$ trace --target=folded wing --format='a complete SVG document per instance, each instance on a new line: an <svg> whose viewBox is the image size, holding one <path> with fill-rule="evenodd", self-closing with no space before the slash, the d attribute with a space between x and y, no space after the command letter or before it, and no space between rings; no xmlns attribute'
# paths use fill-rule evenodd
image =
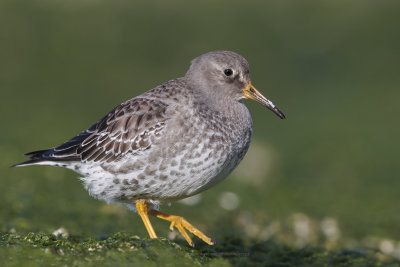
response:
<svg viewBox="0 0 400 267"><path fill-rule="evenodd" d="M112 162L118 160L128 153L136 153L148 149L161 136L167 120L166 111L168 105L158 100L143 98L138 97L123 103L115 108L95 124L83 132L67 141L61 145L51 149L31 152L26 154L31 159L15 166L20 166L34 164L45 164L45 162L63 162L72 161L95 162Z"/></svg>

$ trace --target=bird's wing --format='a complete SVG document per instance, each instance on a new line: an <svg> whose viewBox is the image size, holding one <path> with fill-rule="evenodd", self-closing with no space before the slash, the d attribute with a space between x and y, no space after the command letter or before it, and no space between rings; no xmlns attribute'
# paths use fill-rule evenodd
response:
<svg viewBox="0 0 400 267"><path fill-rule="evenodd" d="M34 164L43 161L73 161L96 162L110 162L115 161L128 153L134 153L148 149L160 136L167 120L166 112L168 105L158 100L138 97L121 104L111 111L94 125L61 145L52 149L33 152L27 154L31 160L21 164Z"/></svg>

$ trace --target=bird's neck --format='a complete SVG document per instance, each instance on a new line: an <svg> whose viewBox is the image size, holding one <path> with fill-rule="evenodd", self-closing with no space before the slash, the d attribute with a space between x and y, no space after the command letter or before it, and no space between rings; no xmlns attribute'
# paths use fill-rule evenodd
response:
<svg viewBox="0 0 400 267"><path fill-rule="evenodd" d="M210 112L214 113L218 113L229 121L233 123L243 123L247 124L247 123L251 124L251 119L250 114L246 106L241 102L233 98L226 95L220 94L216 94L208 95L203 93L198 93L194 93L195 98L194 100L197 104L206 109Z"/></svg>

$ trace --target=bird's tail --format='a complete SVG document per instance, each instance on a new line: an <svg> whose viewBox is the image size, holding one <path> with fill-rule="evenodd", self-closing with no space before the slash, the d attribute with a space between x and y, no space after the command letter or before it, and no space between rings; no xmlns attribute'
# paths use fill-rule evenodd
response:
<svg viewBox="0 0 400 267"><path fill-rule="evenodd" d="M42 164L48 160L44 159L46 158L44 155L53 149L43 149L45 150L40 150L34 151L24 154L24 155L29 157L29 160L11 166L14 167L20 167L24 166L33 165Z"/></svg>
<svg viewBox="0 0 400 267"><path fill-rule="evenodd" d="M76 160L76 157L57 157L54 152L56 152L54 148L50 149L47 149L34 151L24 154L25 155L29 157L29 160L10 166L13 167L20 167L32 165L46 165L59 166L61 162L66 162L72 160Z"/></svg>

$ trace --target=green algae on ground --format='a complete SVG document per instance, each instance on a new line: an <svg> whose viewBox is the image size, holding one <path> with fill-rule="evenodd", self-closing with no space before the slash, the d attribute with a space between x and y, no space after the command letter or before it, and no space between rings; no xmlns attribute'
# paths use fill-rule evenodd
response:
<svg viewBox="0 0 400 267"><path fill-rule="evenodd" d="M99 265L106 266L134 265L147 266L156 266L161 264L165 266L228 266L232 265L246 266L250 265L255 266L296 266L300 265L315 266L335 266L339 265L360 266L399 266L400 262L391 258L381 259L375 252L353 251L328 251L324 249L308 247L300 249L293 248L270 241L259 243L246 244L243 240L236 238L227 238L215 246L200 244L194 249L189 247L184 243L177 243L161 238L156 240L142 239L137 236L124 233L116 233L112 236L97 239L71 236L67 238L41 233L20 234L16 233L0 233L0 257L3 266L44 266L48 265L89 266Z"/></svg>
<svg viewBox="0 0 400 267"><path fill-rule="evenodd" d="M190 249L164 239L151 240L141 239L139 237L122 233L117 233L110 237L97 239L91 238L87 239L80 237L74 237L64 238L42 233L29 233L25 235L15 234L1 234L0 239L0 256L9 266L38 265L56 263L65 263L69 265L85 265L89 266L100 263L104 265L133 263L150 265L156 265L161 263L164 265L201 265L204 263L223 264L223 259L210 259L193 254Z"/></svg>

